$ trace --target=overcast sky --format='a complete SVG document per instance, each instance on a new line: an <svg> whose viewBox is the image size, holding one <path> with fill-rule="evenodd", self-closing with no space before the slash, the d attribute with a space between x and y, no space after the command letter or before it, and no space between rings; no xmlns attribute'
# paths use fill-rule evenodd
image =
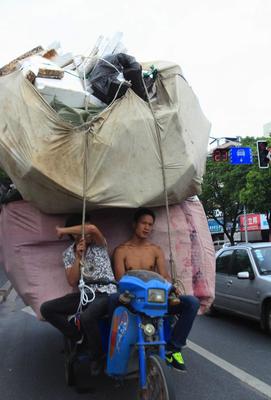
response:
<svg viewBox="0 0 271 400"><path fill-rule="evenodd" d="M219 137L228 136L262 136L263 125L271 120L270 94L271 86L271 0L139 0L135 1L125 0L104 0L100 1L82 0L0 0L1 12L0 37L0 62L1 66L22 53L38 45L46 46L55 40L59 40L64 50L84 55L92 48L100 34L111 36L116 31L124 32L124 41L129 53L139 61L145 61L163 59L176 62L181 65L184 75L198 97L205 114L212 124L211 136Z"/></svg>

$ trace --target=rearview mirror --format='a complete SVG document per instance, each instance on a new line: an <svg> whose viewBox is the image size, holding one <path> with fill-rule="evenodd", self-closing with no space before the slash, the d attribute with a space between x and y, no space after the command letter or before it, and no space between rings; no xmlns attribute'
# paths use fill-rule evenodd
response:
<svg viewBox="0 0 271 400"><path fill-rule="evenodd" d="M248 271L244 271L242 272L238 272L237 277L240 279L250 279L250 275Z"/></svg>

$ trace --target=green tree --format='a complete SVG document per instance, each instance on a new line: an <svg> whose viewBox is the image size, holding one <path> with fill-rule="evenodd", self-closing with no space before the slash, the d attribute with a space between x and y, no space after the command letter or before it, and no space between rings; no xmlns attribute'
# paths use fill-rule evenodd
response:
<svg viewBox="0 0 271 400"><path fill-rule="evenodd" d="M269 226L269 230L270 232L271 220L270 210L271 208L271 175L270 168L266 169L254 168L248 172L246 179L246 186L241 190L240 194L240 198L243 203L246 204L247 208L250 212L260 212L266 214Z"/></svg>
<svg viewBox="0 0 271 400"><path fill-rule="evenodd" d="M256 148L256 144L257 140L266 140L271 144L271 139L250 137L247 137L242 140L241 146L252 147L254 163L251 165L231 165L227 162L215 162L211 159L207 159L206 170L203 181L201 199L203 205L207 216L216 220L223 228L224 233L232 244L234 243L234 234L236 230L239 215L243 213L243 207L245 204L248 212L265 212L268 218L270 227L270 207L271 195L270 174L269 169L259 169ZM223 216L221 220L216 217L215 212L216 209L220 210Z"/></svg>
<svg viewBox="0 0 271 400"><path fill-rule="evenodd" d="M264 169L258 167L258 161L257 156L255 162L252 169L248 173L246 177L246 186L241 190L240 195L240 200L246 205L249 212L260 212L266 214L269 226L269 232L271 225L271 217L270 213L271 205L271 187L270 183L271 179L271 167ZM257 140L266 140L270 148L271 146L271 138L261 137L263 138L245 138L244 141L245 144L251 146L256 154L256 144Z"/></svg>
<svg viewBox="0 0 271 400"><path fill-rule="evenodd" d="M240 199L240 191L246 184L246 175L250 167L247 165L238 166L230 164L226 162L215 162L211 159L208 158L202 188L202 193L200 197L207 216L217 221L223 228L225 234L233 245L234 241L234 234L236 230L239 215L243 213L243 205ZM221 219L216 216L215 211L217 210L221 211L222 215Z"/></svg>

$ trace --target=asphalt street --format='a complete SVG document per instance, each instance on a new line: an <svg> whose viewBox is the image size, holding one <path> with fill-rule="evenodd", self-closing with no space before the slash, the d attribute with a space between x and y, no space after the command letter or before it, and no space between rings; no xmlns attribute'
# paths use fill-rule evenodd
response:
<svg viewBox="0 0 271 400"><path fill-rule="evenodd" d="M223 315L214 318L203 316L197 318L190 336L188 347L184 349L183 353L188 369L188 373L174 373L174 380L177 399L196 400L256 400L271 399L271 379L270 375L271 365L271 338L264 334L257 324ZM64 375L64 361L62 337L55 329L45 322L38 321L25 306L13 290L6 301L0 305L0 395L2 400L62 400L85 399L102 400L106 399L115 400L129 397L131 400L137 398L137 386L135 381L127 381L120 385L107 378L95 380L95 390L82 394L77 393L75 389L66 385Z"/></svg>

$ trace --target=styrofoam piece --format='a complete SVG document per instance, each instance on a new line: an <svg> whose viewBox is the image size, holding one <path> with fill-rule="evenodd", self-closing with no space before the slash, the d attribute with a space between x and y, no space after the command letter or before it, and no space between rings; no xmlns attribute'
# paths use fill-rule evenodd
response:
<svg viewBox="0 0 271 400"><path fill-rule="evenodd" d="M116 47L112 53L113 54L123 53L127 54L127 49L124 45L124 44L120 42L121 43L118 43Z"/></svg>
<svg viewBox="0 0 271 400"><path fill-rule="evenodd" d="M91 50L92 51L89 51L83 54L87 54L87 57L92 57L96 56L98 52L102 42L103 42L104 38L103 34L102 36L101 34L96 41L95 45L94 46Z"/></svg>
<svg viewBox="0 0 271 400"><path fill-rule="evenodd" d="M76 70L76 67L73 61L72 62L64 67L62 68L66 71L72 71Z"/></svg>
<svg viewBox="0 0 271 400"><path fill-rule="evenodd" d="M72 52L66 52L64 53L61 47L61 43L59 41L55 41L48 46L47 45L47 50L44 51L45 54L49 52L54 50L55 52L55 56L52 52L53 56L47 57L49 59L61 68L73 62L73 57L74 57Z"/></svg>
<svg viewBox="0 0 271 400"><path fill-rule="evenodd" d="M85 106L85 102L89 95L89 93L84 90L82 82L77 73L75 72L72 73L64 72L64 76L61 80L42 78L36 78L35 83L36 88L45 99L50 104L55 97L69 107L82 108Z"/></svg>
<svg viewBox="0 0 271 400"><path fill-rule="evenodd" d="M97 58L95 57L86 57L84 61L77 67L77 72L78 70L79 75L82 79L90 72L96 63L97 62Z"/></svg>
<svg viewBox="0 0 271 400"><path fill-rule="evenodd" d="M69 53L59 54L51 58L51 62L52 61L60 67L63 67L69 65L72 61L73 63L73 55L70 51Z"/></svg>
<svg viewBox="0 0 271 400"><path fill-rule="evenodd" d="M98 59L104 57L108 55L120 53L127 53L127 50L121 41L123 34L122 32L116 32L112 38L105 37L101 35L98 38L93 48L87 57L83 57L79 56L74 58L74 62L78 71L79 75L82 79L90 72L97 62Z"/></svg>
<svg viewBox="0 0 271 400"><path fill-rule="evenodd" d="M63 75L63 70L56 64L50 60L45 58L38 55L33 55L35 56L30 57L25 60L21 61L20 63L24 72L28 71L32 71L36 76L40 74L48 74L48 77L54 78L58 78L60 79Z"/></svg>
<svg viewBox="0 0 271 400"><path fill-rule="evenodd" d="M123 35L123 33L121 32L116 32L113 36L112 38L105 38L102 42L99 47L98 56L101 57L105 57L105 56L113 54L115 50L118 46L122 39Z"/></svg>

